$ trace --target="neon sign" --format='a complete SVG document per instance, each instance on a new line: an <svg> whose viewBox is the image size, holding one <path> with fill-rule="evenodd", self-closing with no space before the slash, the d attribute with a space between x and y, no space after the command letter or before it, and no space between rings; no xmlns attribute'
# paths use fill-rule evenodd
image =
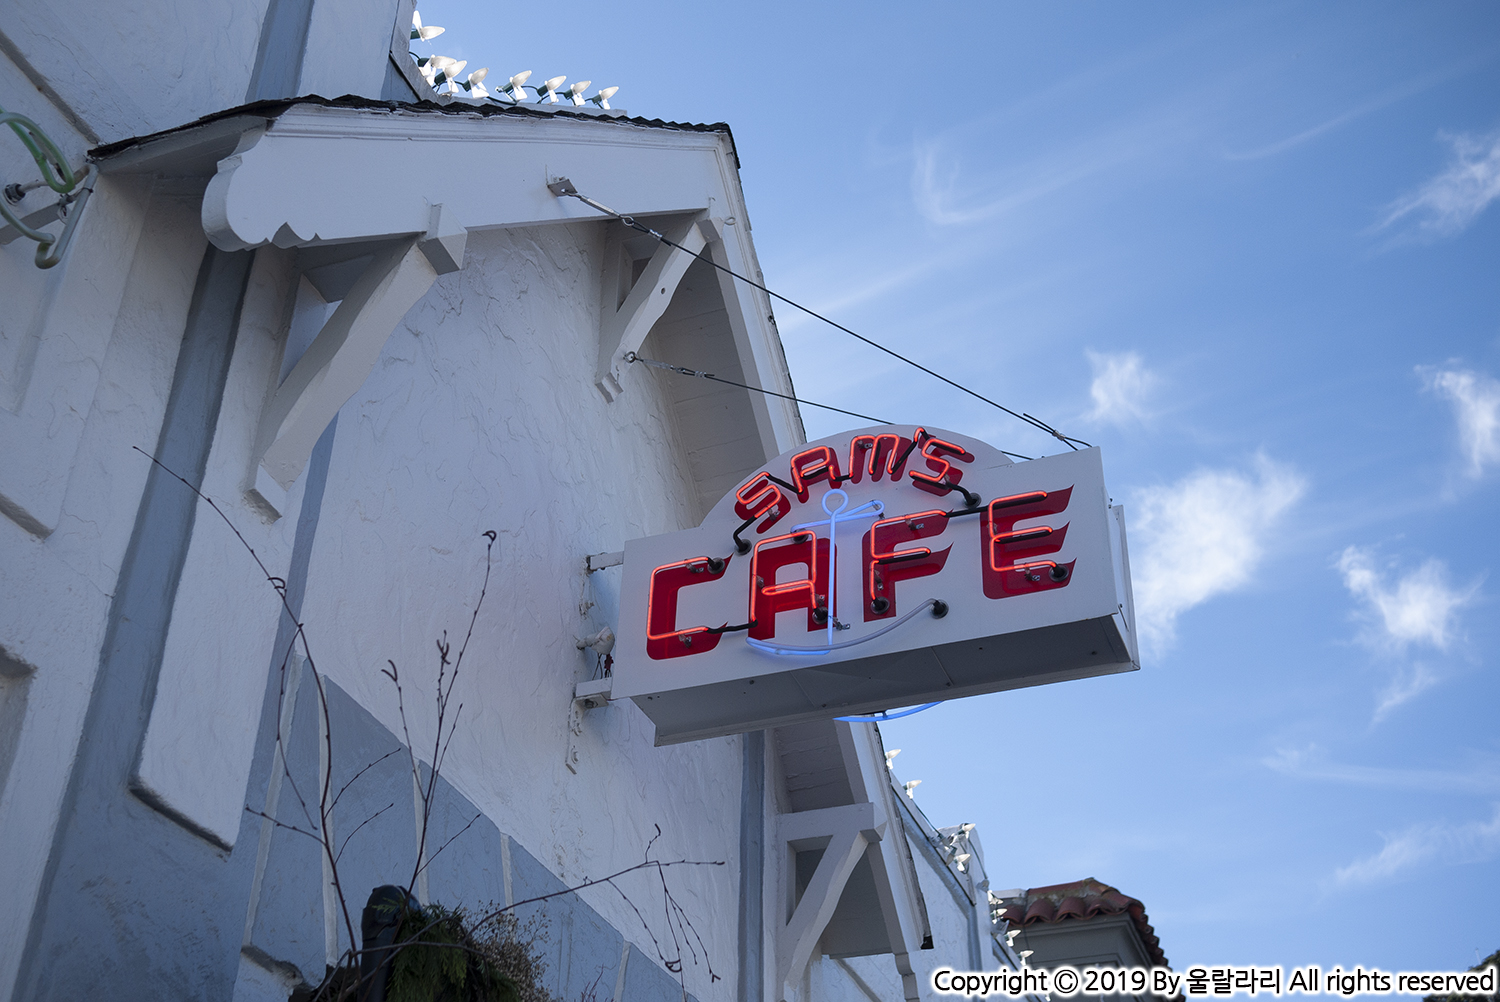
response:
<svg viewBox="0 0 1500 1002"><path fill-rule="evenodd" d="M873 428L808 444L756 470L710 511L699 527L627 543L614 673L614 695L632 697L656 724L658 743L665 743L1138 668L1122 509L1109 505L1097 448L1017 464L988 445L960 435L908 426Z"/></svg>

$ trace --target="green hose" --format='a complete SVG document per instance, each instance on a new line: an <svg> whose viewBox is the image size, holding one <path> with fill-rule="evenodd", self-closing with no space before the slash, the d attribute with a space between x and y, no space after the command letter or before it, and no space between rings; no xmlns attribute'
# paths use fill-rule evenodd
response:
<svg viewBox="0 0 1500 1002"><path fill-rule="evenodd" d="M61 151L48 135L32 119L0 108L0 124L8 124L31 154L41 173L43 183L64 197L63 209L82 178L69 168ZM49 268L57 264L71 237L77 214L66 221L61 235L27 226L8 207L6 198L0 196L0 216L20 233L38 244L35 261L38 268Z"/></svg>

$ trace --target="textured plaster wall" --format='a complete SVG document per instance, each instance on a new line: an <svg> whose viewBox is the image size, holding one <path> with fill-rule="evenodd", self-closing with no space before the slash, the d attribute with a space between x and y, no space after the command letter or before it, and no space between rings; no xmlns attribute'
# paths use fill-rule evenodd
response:
<svg viewBox="0 0 1500 1002"><path fill-rule="evenodd" d="M0 517L0 646L34 666L8 781L0 797L0 896L27 906L0 910L0 997L5 997L14 978L38 886L97 667L107 613L149 465L131 446L152 447L162 418L203 239L194 203L143 193L152 213L133 255L118 266L130 279L124 300L91 304L113 315L92 366L97 368L97 381L76 414L59 415L52 428L78 420L80 435L25 443L30 447L53 450L49 461L67 475L61 518L55 530L43 540ZM142 209L105 198L89 206L103 224L111 214L130 214ZM96 283L86 283L80 296L86 300Z"/></svg>
<svg viewBox="0 0 1500 1002"><path fill-rule="evenodd" d="M61 5L22 0L3 0L0 13L0 105L33 116L62 146L71 164L79 164L87 147L166 130L251 100L317 93L331 98L351 93L379 99L386 79L391 41L399 0L137 0L131 3L87 0ZM55 94L52 100L38 92L38 80ZM274 14L272 31L263 31L268 12Z"/></svg>
<svg viewBox="0 0 1500 1002"><path fill-rule="evenodd" d="M625 396L608 405L591 385L596 358L602 225L580 224L470 235L465 270L444 277L396 330L369 380L341 412L304 612L321 668L389 728L401 732L395 692L378 671L391 658L402 668L413 740L430 748L436 637L462 640L482 581L485 530L498 532L493 577L456 692L464 707L444 774L475 805L562 880L574 882L638 863L660 824L656 858L724 861L725 865L668 870L680 902L698 925L721 981L710 985L706 967L687 964L687 988L705 1000L733 996L737 917L725 904L736 900L741 763L738 738L655 749L647 720L629 703L589 712L582 725L577 775L565 768L571 689L594 669L594 655L577 651L574 640L614 621L618 570L585 575L584 555L620 548L626 538L685 527L697 500L656 382L632 372ZM650 955L653 949L634 911L610 890L590 892L586 901ZM650 875L638 874L624 886L649 916L661 913Z"/></svg>
<svg viewBox="0 0 1500 1002"><path fill-rule="evenodd" d="M64 5L9 0L0 7L0 31L94 134L97 142L109 142L174 127L215 111L243 103L255 61L267 0L140 0L130 3L90 0Z"/></svg>
<svg viewBox="0 0 1500 1002"><path fill-rule="evenodd" d="M133 778L135 788L161 807L180 815L227 848L235 844L259 719L245 708L259 706L266 684L278 619L284 615L279 597L244 548L250 545L270 574L286 578L299 509L289 504L289 517L272 522L247 501L243 487L253 466L252 453L258 418L273 373L279 368L293 278L292 253L267 248L255 253L215 436L202 485L244 537L243 543L206 506L200 510L171 613L171 622L150 715Z"/></svg>
<svg viewBox="0 0 1500 1002"><path fill-rule="evenodd" d="M378 99L385 83L393 30L400 4L397 0L316 0L312 8L299 93L320 95L331 98L350 93Z"/></svg>

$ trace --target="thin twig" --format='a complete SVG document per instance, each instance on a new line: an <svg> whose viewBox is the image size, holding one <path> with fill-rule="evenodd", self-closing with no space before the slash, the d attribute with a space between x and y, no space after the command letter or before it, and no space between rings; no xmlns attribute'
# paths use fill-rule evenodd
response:
<svg viewBox="0 0 1500 1002"><path fill-rule="evenodd" d="M387 810L394 806L394 802L376 812L365 819L352 831L346 836L341 844L335 860L340 859L344 850L349 842L358 831L378 817Z"/></svg>
<svg viewBox="0 0 1500 1002"><path fill-rule="evenodd" d="M401 749L397 748L390 751L369 763L356 772L340 789L330 806L330 810L336 807L342 795L367 771L393 755L398 754Z"/></svg>
<svg viewBox="0 0 1500 1002"><path fill-rule="evenodd" d="M422 863L422 870L426 869L438 855L482 817L482 814L476 814L465 826L443 843L426 861Z"/></svg>

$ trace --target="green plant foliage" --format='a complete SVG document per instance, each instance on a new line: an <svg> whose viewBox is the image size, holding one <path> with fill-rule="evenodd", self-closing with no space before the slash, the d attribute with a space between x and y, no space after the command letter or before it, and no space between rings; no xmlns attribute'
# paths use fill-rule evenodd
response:
<svg viewBox="0 0 1500 1002"><path fill-rule="evenodd" d="M466 911L435 904L415 909L403 909L396 939L401 949L394 951L386 994L387 1002L561 1002L543 984L547 968L540 949L546 931L533 920L523 925L510 913L493 914L482 922L473 922ZM358 1002L360 990L369 991L369 984L361 985L357 963L331 970L320 989L303 988L293 991L290 1002ZM592 1002L588 991L580 1002Z"/></svg>
<svg viewBox="0 0 1500 1002"><path fill-rule="evenodd" d="M469 929L463 909L449 909L439 904L404 911L396 939L402 946L394 954L387 990L388 1002L522 1002L516 983L489 958Z"/></svg>

